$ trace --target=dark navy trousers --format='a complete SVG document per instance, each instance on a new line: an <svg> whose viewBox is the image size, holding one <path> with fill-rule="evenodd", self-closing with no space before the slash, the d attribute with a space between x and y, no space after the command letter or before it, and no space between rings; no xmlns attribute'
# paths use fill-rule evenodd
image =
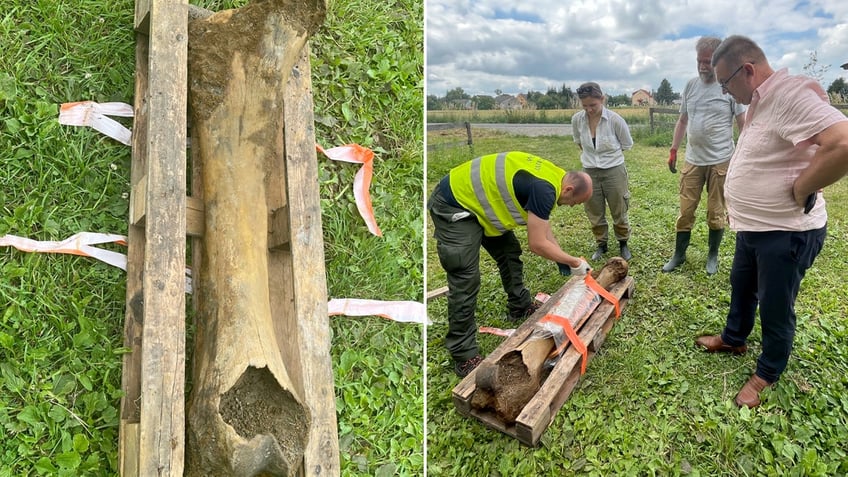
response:
<svg viewBox="0 0 848 477"><path fill-rule="evenodd" d="M740 346L745 343L754 326L756 310L759 306L762 334L762 354L758 357L756 375L771 383L777 381L786 367L792 348L796 326L796 317L794 307L801 281L821 250L826 234L826 226L819 229L800 232L784 231L754 232L738 232L736 236L736 247L730 276L731 288L731 300L725 328L722 333L722 339L727 345Z"/></svg>

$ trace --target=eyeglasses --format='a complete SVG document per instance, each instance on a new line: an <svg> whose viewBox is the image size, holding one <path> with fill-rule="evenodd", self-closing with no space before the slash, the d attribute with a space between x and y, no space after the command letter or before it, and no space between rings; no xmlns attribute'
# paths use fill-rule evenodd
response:
<svg viewBox="0 0 848 477"><path fill-rule="evenodd" d="M603 95L602 91L596 87L592 86L582 86L577 88L576 92L578 96L582 98L590 96L599 96Z"/></svg>
<svg viewBox="0 0 848 477"><path fill-rule="evenodd" d="M719 83L720 86L723 92L728 92L727 84L728 86L728 84L739 71L744 67L745 63L744 63L738 67L724 82Z"/></svg>

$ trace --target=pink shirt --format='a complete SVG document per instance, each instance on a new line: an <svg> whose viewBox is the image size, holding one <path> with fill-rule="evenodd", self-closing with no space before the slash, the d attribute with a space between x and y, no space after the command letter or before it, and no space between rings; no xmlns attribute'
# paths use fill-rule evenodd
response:
<svg viewBox="0 0 848 477"><path fill-rule="evenodd" d="M793 183L803 169L808 166L818 146L811 142L810 138L838 122L848 120L844 114L830 105L826 94L816 81L802 76L789 76L785 68L774 73L754 91L752 101L748 109L746 123L729 166L725 184L725 195L731 229L737 231L805 231L824 227L827 221L825 202L821 193L811 213L807 214L795 202L792 191Z"/></svg>

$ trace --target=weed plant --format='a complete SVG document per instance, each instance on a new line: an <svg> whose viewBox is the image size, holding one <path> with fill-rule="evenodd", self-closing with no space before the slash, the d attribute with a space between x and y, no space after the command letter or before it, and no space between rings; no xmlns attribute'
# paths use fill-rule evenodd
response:
<svg viewBox="0 0 848 477"><path fill-rule="evenodd" d="M707 233L704 203L699 209L686 263L677 271L662 274L661 268L673 252L679 176L667 171L667 147L652 147L640 141L625 155L630 179L630 221L632 226L630 274L635 278L635 294L564 406L554 416L537 449L525 447L514 438L488 428L475 419L464 417L455 410L450 391L459 383L443 343L447 327L445 299L430 299L427 310L434 324L427 329L428 358L427 449L428 476L558 475L707 476L848 476L848 336L845 274L848 267L848 184L843 180L825 190L829 214L828 235L824 249L803 281L796 308L799 323L790 365L775 388L766 392L762 406L753 410L736 408L732 398L754 370L761 347L759 323L750 337L748 354L741 356L709 354L694 348L694 337L722 330L730 300L729 276L736 236L729 231L720 248L719 273L706 275ZM442 149L427 153L428 191L454 166L477 155L519 149L545 157L569 170L580 168L579 151L570 138L550 137L527 138L494 133L476 140L473 152L466 148ZM477 326L516 327L505 319L506 301L494 260L481 252L482 283L477 306ZM566 252L588 258L596 246L581 206L557 208L551 219L556 237ZM531 293L556 291L566 282L553 263L528 252L523 255L525 281ZM427 245L427 288L434 289L447 284L440 267L430 224ZM478 333L482 353L489 354L504 340L500 337ZM520 228L516 233L526 250L526 231ZM607 258L618 249L612 243Z"/></svg>
<svg viewBox="0 0 848 477"><path fill-rule="evenodd" d="M59 240L81 231L127 233L131 149L91 129L58 125L58 104L81 100L133 102L134 60L133 2L129 0L27 1L9 0L0 19L0 151L3 165L0 175L0 235L11 234L42 240ZM320 192L329 296L394 300L423 300L422 212L423 142L423 7L421 2L357 0L332 3L325 23L310 43L317 140L324 148L356 142L376 151L371 192L376 217L385 237L370 236L355 208L351 187L358 165L335 163L319 156ZM28 254L5 248L0 249L0 423L5 437L0 441L0 476L41 475L117 476L119 413L126 277L125 272L91 259L67 255ZM421 326L400 324L376 317L355 318L333 317L331 322L342 475L421 475L423 471L423 351ZM235 7L246 2L196 1L191 3L214 10Z"/></svg>

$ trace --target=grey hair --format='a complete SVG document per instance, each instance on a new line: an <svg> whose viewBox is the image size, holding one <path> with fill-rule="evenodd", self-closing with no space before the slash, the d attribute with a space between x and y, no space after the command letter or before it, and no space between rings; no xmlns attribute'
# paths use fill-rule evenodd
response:
<svg viewBox="0 0 848 477"><path fill-rule="evenodd" d="M747 37L739 35L734 35L725 39L715 50L712 57L711 65L715 67L719 61L723 60L727 63L733 65L742 64L747 62L754 63L763 63L766 59L764 52L754 41Z"/></svg>
<svg viewBox="0 0 848 477"><path fill-rule="evenodd" d="M706 51L715 51L721 42L720 38L708 36L702 36L697 42L695 48L698 53Z"/></svg>

